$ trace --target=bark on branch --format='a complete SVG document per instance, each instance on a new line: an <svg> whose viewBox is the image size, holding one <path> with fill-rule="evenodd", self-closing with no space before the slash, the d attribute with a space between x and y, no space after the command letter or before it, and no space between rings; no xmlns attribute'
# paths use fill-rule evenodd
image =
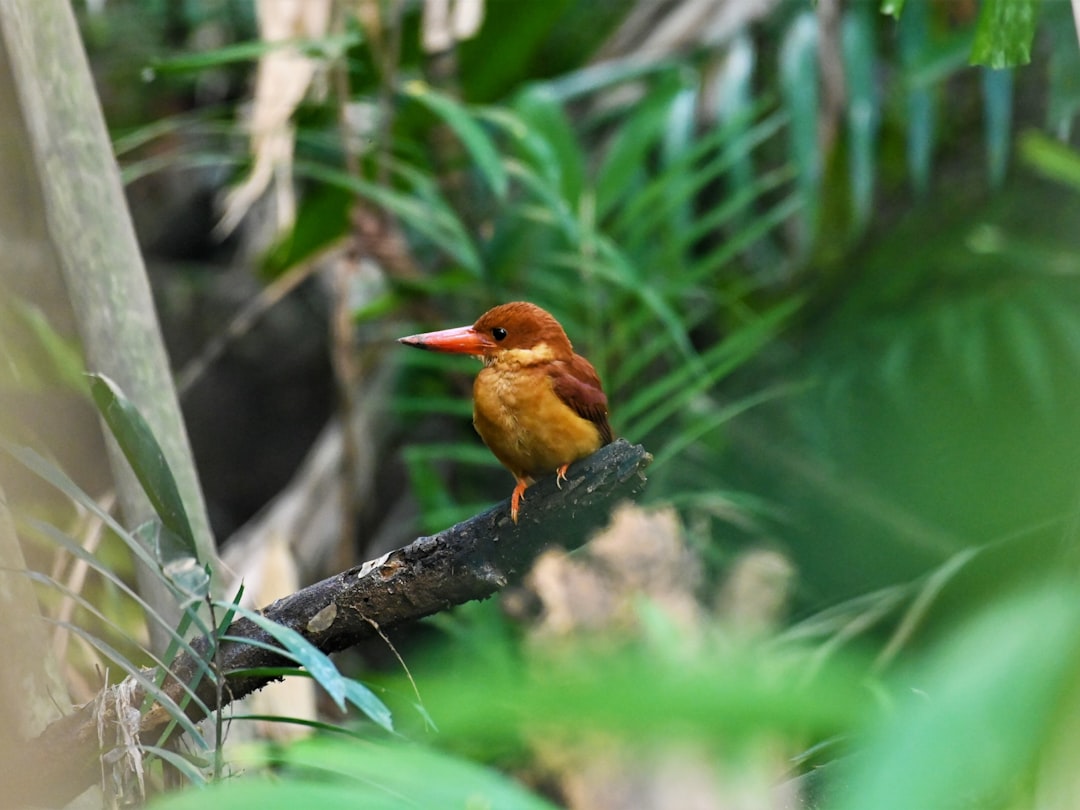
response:
<svg viewBox="0 0 1080 810"><path fill-rule="evenodd" d="M571 549L582 544L593 531L605 525L614 505L641 492L651 455L621 439L572 466L560 489L552 476L529 487L517 526L509 520L508 501L434 536L420 538L405 547L319 582L272 604L263 611L266 616L293 629L327 653L345 649L383 629L393 628L471 600L484 599L524 575L539 552L552 544ZM140 707L144 693L126 682L108 689L104 697L51 724L38 738L29 741L19 756L0 764L8 773L0 775L4 806L57 806L67 803L101 776L97 707L103 707L105 726L112 727L118 706ZM223 642L220 656L226 676L225 701L236 700L264 686L271 678L245 675L242 670L286 665L290 662L274 652L239 641ZM184 694L183 684L196 681L197 661L183 654L174 663L164 689L178 703ZM140 734L153 741L171 719L165 710L156 705L141 718ZM270 635L246 618L232 623L227 635L277 646ZM205 705L214 706L216 687L204 677L195 689ZM193 720L202 720L193 700L188 710ZM208 647L204 639L194 645L200 652Z"/></svg>

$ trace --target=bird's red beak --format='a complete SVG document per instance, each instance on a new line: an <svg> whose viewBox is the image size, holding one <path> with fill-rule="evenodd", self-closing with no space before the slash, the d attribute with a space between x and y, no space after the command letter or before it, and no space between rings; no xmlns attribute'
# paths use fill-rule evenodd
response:
<svg viewBox="0 0 1080 810"><path fill-rule="evenodd" d="M422 349L448 353L471 355L481 357L496 346L488 336L476 331L471 325L438 331L425 333L399 338L398 342Z"/></svg>

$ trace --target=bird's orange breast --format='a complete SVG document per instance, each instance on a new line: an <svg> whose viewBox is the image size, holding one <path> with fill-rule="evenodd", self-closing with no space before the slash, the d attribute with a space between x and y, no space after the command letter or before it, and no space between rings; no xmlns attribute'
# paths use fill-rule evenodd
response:
<svg viewBox="0 0 1080 810"><path fill-rule="evenodd" d="M517 478L536 478L597 451L605 442L600 430L594 422L580 416L556 394L550 368L543 364L517 364L510 360L486 366L476 378L474 386L474 427L494 454Z"/></svg>

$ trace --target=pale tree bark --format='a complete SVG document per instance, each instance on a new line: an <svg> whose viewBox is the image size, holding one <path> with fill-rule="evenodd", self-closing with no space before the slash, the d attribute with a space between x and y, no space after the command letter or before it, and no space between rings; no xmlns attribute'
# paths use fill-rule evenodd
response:
<svg viewBox="0 0 1080 810"><path fill-rule="evenodd" d="M39 204L40 221L27 223L42 232L47 244L39 253L44 264L58 270L71 305L90 371L103 373L114 379L145 417L161 445L184 500L203 561L214 561L214 546L147 279L98 99L69 0L4 0L0 5L1 82L7 82L16 109L3 111L5 126L21 126L30 157L23 177L30 183L23 200ZM117 445L107 440L110 465L126 523L133 528L154 516L153 509ZM157 572L141 565L138 572L139 589L155 611L175 625L180 610ZM168 645L167 631L151 620L151 644L160 652ZM33 207L19 213L32 220Z"/></svg>

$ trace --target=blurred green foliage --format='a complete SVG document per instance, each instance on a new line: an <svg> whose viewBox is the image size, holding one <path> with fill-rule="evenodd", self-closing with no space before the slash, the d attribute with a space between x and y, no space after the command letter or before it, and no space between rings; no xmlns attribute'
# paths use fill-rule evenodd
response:
<svg viewBox="0 0 1080 810"><path fill-rule="evenodd" d="M279 273L346 233L355 201L393 217L421 274L395 278L358 320L392 315L405 335L421 310L425 329L468 323L494 302L525 297L553 311L605 380L615 430L655 453L648 500L676 505L716 584L746 545L778 546L798 565L794 620L764 640L736 641L728 627L712 626L693 644L664 622L645 639L568 644L562 655L529 646L491 605L436 622L437 644L409 659L423 709L416 713L410 685L382 679L397 728L430 748L323 739L254 755L271 775L214 785L222 802L368 801L371 806L549 806L480 764L520 770L539 740L693 743L720 761L765 758L753 742L773 741L786 759L829 760L808 792L829 807L1036 807L1073 786L1061 752L1075 747L1076 667L1076 524L1080 447L1080 312L1075 217L1078 160L1071 133L1080 98L1080 59L1067 4L990 0L978 5L914 0L847 4L831 29L807 2L786 2L720 44L708 41L652 59L589 60L630 6L563 0L556 3L491 2L480 34L461 46L452 78L431 70L415 46L419 6L405 6L402 58L394 73L383 72L354 21L336 45L346 49L351 102L372 107L389 97L393 116L383 142L366 132L356 173L345 165L334 104L313 102L298 113L297 173L305 195L295 229L267 258L267 273ZM231 3L118 3L88 22L88 44L99 65L158 65L149 94L120 102L113 120L125 126L172 94L196 96L210 74L225 79L216 101L124 136L140 148L181 132L192 146L127 162L129 177L163 166L243 164L229 110L255 46L250 5ZM472 513L510 483L471 432L467 398L470 364L408 352L392 408L414 427L401 451L428 530ZM147 16L149 34L123 54L124 8ZM210 25L224 41L191 57L193 33ZM162 803L179 807L207 798L191 792ZM823 52L839 59L839 79L822 68ZM1011 160L1018 132L1024 163Z"/></svg>

